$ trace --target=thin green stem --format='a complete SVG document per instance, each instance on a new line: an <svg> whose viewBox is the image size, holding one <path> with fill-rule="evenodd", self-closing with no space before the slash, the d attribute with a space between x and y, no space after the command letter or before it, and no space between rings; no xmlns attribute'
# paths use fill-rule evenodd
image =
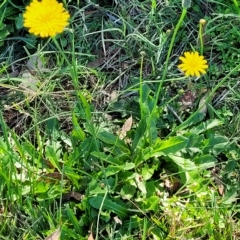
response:
<svg viewBox="0 0 240 240"><path fill-rule="evenodd" d="M144 54L146 53L142 52L141 53L140 71L140 77L139 75L140 81L140 87L139 91L140 97L140 102L141 116L141 120L144 116L143 115L143 88L142 90L143 84L143 77L142 79L143 68Z"/></svg>
<svg viewBox="0 0 240 240"><path fill-rule="evenodd" d="M203 24L200 23L199 31L199 35L200 47L200 54L202 57L203 53Z"/></svg>
<svg viewBox="0 0 240 240"><path fill-rule="evenodd" d="M170 44L168 51L166 60L165 65L165 66L162 77L159 84L156 96L156 101L155 99L153 110L150 117L152 116L154 112L155 112L159 97L162 87L164 79L165 79L168 69L168 65L171 53L172 53L172 51L176 36L181 25L187 13L187 9L185 8L183 8L183 10L179 20L174 30L174 31Z"/></svg>

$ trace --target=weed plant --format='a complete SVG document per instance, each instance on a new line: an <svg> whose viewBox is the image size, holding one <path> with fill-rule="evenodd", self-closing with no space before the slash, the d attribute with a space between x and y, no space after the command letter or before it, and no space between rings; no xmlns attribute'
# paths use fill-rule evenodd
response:
<svg viewBox="0 0 240 240"><path fill-rule="evenodd" d="M43 38L30 34L24 26L24 14L30 1L5 1L0 4L0 99L0 239L100 239L122 240L127 239L203 239L220 240L239 239L239 161L240 157L239 140L240 121L239 112L240 105L239 78L240 61L239 44L239 1L191 1L142 1L138 0L92 1L60 1L71 16L68 25L63 32L51 37ZM185 52L197 52L207 60L206 74L188 74L179 64ZM193 67L186 56L187 66ZM193 58L195 64L201 60Z"/></svg>

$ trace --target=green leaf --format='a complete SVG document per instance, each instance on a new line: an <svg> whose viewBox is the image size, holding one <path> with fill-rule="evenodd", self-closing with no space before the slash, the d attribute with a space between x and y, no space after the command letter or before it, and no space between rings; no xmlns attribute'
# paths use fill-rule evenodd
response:
<svg viewBox="0 0 240 240"><path fill-rule="evenodd" d="M155 186L154 181L149 181L151 182L146 182L146 187L147 193L146 197L148 198L152 196L156 195L156 190Z"/></svg>
<svg viewBox="0 0 240 240"><path fill-rule="evenodd" d="M109 154L110 155L107 155L104 153L99 152L95 151L91 153L91 155L96 157L96 158L100 159L105 162L109 163L113 165L120 166L118 165L123 165L123 163L121 160L120 162L118 156L113 157L113 156Z"/></svg>
<svg viewBox="0 0 240 240"><path fill-rule="evenodd" d="M16 29L19 30L23 28L23 16L24 15L20 14L19 15L16 19L15 21Z"/></svg>
<svg viewBox="0 0 240 240"><path fill-rule="evenodd" d="M144 137L147 126L146 121L146 119L142 119L139 123L139 124L136 130L133 142L132 147L133 150L137 150L136 148L138 147L140 150L141 148L145 142L145 137Z"/></svg>
<svg viewBox="0 0 240 240"><path fill-rule="evenodd" d="M198 167L202 169L214 167L216 164L216 160L213 156L209 155L202 155L204 156L196 157L194 158L193 161Z"/></svg>
<svg viewBox="0 0 240 240"><path fill-rule="evenodd" d="M181 177L182 182L191 186L187 186L193 191L198 191L202 186L203 179L202 178L199 173L198 167L189 159L173 155L169 155L168 157L173 160L175 164L179 167L179 173Z"/></svg>
<svg viewBox="0 0 240 240"><path fill-rule="evenodd" d="M151 196L150 198L146 198L146 200L144 202L144 208L142 208L146 211L152 211L157 212L159 207L159 203L160 201L159 197L155 196Z"/></svg>
<svg viewBox="0 0 240 240"><path fill-rule="evenodd" d="M84 132L78 123L76 115L73 112L72 117L72 121L74 129L73 128L72 134L73 136L82 141L85 140L86 136L85 138L85 134Z"/></svg>
<svg viewBox="0 0 240 240"><path fill-rule="evenodd" d="M92 179L89 184L88 186L89 190L88 191L91 195L96 194L104 194L106 191L106 189L101 187L101 186L100 182L96 181L98 180Z"/></svg>
<svg viewBox="0 0 240 240"><path fill-rule="evenodd" d="M166 233L162 230L163 229L155 226L152 226L154 227L150 229L151 234L153 235L153 239L163 240L167 239Z"/></svg>
<svg viewBox="0 0 240 240"><path fill-rule="evenodd" d="M46 154L46 156L50 162L54 167L58 169L59 172L61 172L61 168L59 162L59 157L58 159L57 154L55 150L52 146L46 146L45 150Z"/></svg>
<svg viewBox="0 0 240 240"><path fill-rule="evenodd" d="M125 199L131 199L134 195L136 191L136 188L133 186L129 184L127 184L123 186L120 192L122 198Z"/></svg>
<svg viewBox="0 0 240 240"><path fill-rule="evenodd" d="M237 188L232 188L226 192L224 196L224 197L221 202L222 202L222 203L227 205L232 204L238 200L239 199L238 190Z"/></svg>
<svg viewBox="0 0 240 240"><path fill-rule="evenodd" d="M143 153L144 159L145 161L152 157L155 157L163 155L174 154L181 150L186 146L188 142L188 138L186 138L181 136L178 136L174 137L170 137L169 139L165 140L158 139L153 147L149 147L143 150L144 154Z"/></svg>
<svg viewBox="0 0 240 240"><path fill-rule="evenodd" d="M227 150L227 147L230 143L229 139L226 137L220 135L212 134L211 134L209 138L205 142L204 140L205 146L203 149L203 152L206 153L213 152L214 154L218 154L222 152Z"/></svg>
<svg viewBox="0 0 240 240"><path fill-rule="evenodd" d="M143 169L142 167L142 174L143 178L145 181L151 178L154 172L154 168L151 168L146 165Z"/></svg>
<svg viewBox="0 0 240 240"><path fill-rule="evenodd" d="M123 222L123 228L128 229L130 225L132 229L136 228L140 228L138 227L141 226L143 221L142 220L140 217L136 216L131 216L130 219Z"/></svg>
<svg viewBox="0 0 240 240"><path fill-rule="evenodd" d="M116 136L111 133L104 131L100 132L97 133L97 138L103 142L119 148L124 152L128 154L129 155L130 153L128 145L126 145L124 141L120 140L119 137Z"/></svg>
<svg viewBox="0 0 240 240"><path fill-rule="evenodd" d="M123 170L128 171L126 170L130 170L134 168L135 168L135 164L130 162L126 162L122 167L123 167Z"/></svg>
<svg viewBox="0 0 240 240"><path fill-rule="evenodd" d="M177 164L182 170L187 171L192 171L198 169L196 165L189 159L184 158L179 156L171 155L172 154L168 155L169 158L173 160L175 164Z"/></svg>
<svg viewBox="0 0 240 240"><path fill-rule="evenodd" d="M122 217L124 218L128 216L129 212L126 205L125 207L121 205L120 205L117 203L108 198L105 198L101 196L93 196L95 197L90 197L89 200L90 205L95 208L99 210L102 205L102 210L108 210L112 211L120 217ZM125 205L124 203L123 205Z"/></svg>
<svg viewBox="0 0 240 240"><path fill-rule="evenodd" d="M79 224L77 219L71 208L66 208L67 214L70 221L73 225L76 232L81 232Z"/></svg>
<svg viewBox="0 0 240 240"><path fill-rule="evenodd" d="M197 123L201 122L205 116L205 114L203 113L197 113L197 114L192 117L192 116L185 121L182 125L180 125L178 130L182 130L187 128L186 132L187 131L189 131L189 127L196 124Z"/></svg>
<svg viewBox="0 0 240 240"><path fill-rule="evenodd" d="M222 121L221 121L217 119L211 119L213 120L209 120L205 122L203 122L196 127L191 128L190 132L194 134L200 134L207 131L207 130L211 129L215 127L218 127L222 125Z"/></svg>
<svg viewBox="0 0 240 240"><path fill-rule="evenodd" d="M108 177L114 175L120 171L124 170L123 169L123 167L121 166L109 166L105 168L104 171L106 176Z"/></svg>

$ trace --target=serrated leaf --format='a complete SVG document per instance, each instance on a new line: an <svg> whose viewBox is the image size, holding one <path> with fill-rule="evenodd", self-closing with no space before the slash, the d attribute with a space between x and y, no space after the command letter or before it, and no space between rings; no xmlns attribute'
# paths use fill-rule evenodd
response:
<svg viewBox="0 0 240 240"><path fill-rule="evenodd" d="M160 152L164 153L165 155L172 154L176 153L177 152L183 148L185 147L188 142L188 138L183 137L179 136L175 136L177 137L170 137L169 139L165 140L161 140L157 141L154 147L153 146L153 150L155 153Z"/></svg>

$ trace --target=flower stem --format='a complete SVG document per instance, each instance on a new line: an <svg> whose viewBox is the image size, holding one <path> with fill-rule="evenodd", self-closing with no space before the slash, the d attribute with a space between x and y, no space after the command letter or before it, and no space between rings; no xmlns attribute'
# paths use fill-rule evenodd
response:
<svg viewBox="0 0 240 240"><path fill-rule="evenodd" d="M205 27L206 21L205 19L201 19L199 22L200 26L199 27L199 34L198 38L200 46L200 53L201 57L203 55L204 41L203 37L204 33L204 29Z"/></svg>
<svg viewBox="0 0 240 240"><path fill-rule="evenodd" d="M139 75L140 81L140 102L139 100L140 104L141 114L141 120L144 116L143 111L143 77L142 79L143 67L144 57L145 53L143 52L139 53L141 54L140 71L140 77Z"/></svg>
<svg viewBox="0 0 240 240"><path fill-rule="evenodd" d="M203 53L203 35L202 37L203 27L201 23L199 29L199 34L200 48L200 54L202 57Z"/></svg>
<svg viewBox="0 0 240 240"><path fill-rule="evenodd" d="M168 65L170 57L173 47L177 33L185 17L187 12L187 8L183 8L183 10L181 14L180 18L174 30L174 31L170 44L167 55L166 62L165 61L165 66L162 77L160 81L160 83L157 90L156 98L155 98L156 100L154 104L153 111L151 113L151 117L154 112L155 112L156 108L160 93L162 88L163 82L165 79L168 69Z"/></svg>

